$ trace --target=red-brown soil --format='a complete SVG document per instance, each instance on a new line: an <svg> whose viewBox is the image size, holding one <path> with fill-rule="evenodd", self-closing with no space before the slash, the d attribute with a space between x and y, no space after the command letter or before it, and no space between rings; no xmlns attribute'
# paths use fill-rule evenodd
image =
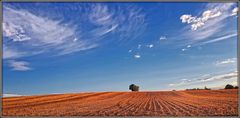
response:
<svg viewBox="0 0 240 118"><path fill-rule="evenodd" d="M236 89L232 90L204 90L182 91L172 91L150 92L98 92L71 94L46 95L36 96L12 97L7 98L3 98L3 115L6 116L237 116L238 113L237 108L237 90Z"/></svg>

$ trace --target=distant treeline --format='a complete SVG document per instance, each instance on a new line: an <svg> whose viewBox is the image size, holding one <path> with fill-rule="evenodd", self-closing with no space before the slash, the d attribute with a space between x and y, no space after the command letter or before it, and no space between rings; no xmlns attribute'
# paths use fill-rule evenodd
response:
<svg viewBox="0 0 240 118"><path fill-rule="evenodd" d="M227 84L224 89L238 89L238 86L234 86L230 84ZM185 89L188 90L210 90L212 89L208 88L205 86L203 89L199 88Z"/></svg>
<svg viewBox="0 0 240 118"><path fill-rule="evenodd" d="M185 89L188 90L210 90L212 89L208 88L205 86L203 89L199 88Z"/></svg>
<svg viewBox="0 0 240 118"><path fill-rule="evenodd" d="M235 86L228 84L227 84L224 89L238 89L238 86L233 87Z"/></svg>

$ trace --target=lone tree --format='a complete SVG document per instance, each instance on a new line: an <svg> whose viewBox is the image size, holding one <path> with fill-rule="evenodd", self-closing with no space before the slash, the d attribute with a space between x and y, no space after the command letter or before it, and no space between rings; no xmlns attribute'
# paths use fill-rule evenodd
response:
<svg viewBox="0 0 240 118"><path fill-rule="evenodd" d="M211 90L209 87L208 89L205 85L204 89L207 90Z"/></svg>
<svg viewBox="0 0 240 118"><path fill-rule="evenodd" d="M135 85L136 84L132 84L129 86L129 90L134 91L139 91L139 86Z"/></svg>
<svg viewBox="0 0 240 118"><path fill-rule="evenodd" d="M228 83L225 87L225 89L234 89L234 86L229 84Z"/></svg>

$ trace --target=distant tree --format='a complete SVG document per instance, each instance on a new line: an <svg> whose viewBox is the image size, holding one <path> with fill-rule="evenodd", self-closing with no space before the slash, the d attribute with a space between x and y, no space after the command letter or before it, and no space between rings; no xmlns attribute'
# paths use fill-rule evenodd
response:
<svg viewBox="0 0 240 118"><path fill-rule="evenodd" d="M134 91L139 91L139 86L135 85L136 84L132 84L129 86L129 90Z"/></svg>
<svg viewBox="0 0 240 118"><path fill-rule="evenodd" d="M211 90L209 87L208 89L205 85L204 89L207 90Z"/></svg>
<svg viewBox="0 0 240 118"><path fill-rule="evenodd" d="M234 86L229 84L228 83L225 87L225 89L234 89Z"/></svg>
<svg viewBox="0 0 240 118"><path fill-rule="evenodd" d="M171 91L175 91L177 90L173 90Z"/></svg>
<svg viewBox="0 0 240 118"><path fill-rule="evenodd" d="M234 89L238 89L238 86L235 86Z"/></svg>

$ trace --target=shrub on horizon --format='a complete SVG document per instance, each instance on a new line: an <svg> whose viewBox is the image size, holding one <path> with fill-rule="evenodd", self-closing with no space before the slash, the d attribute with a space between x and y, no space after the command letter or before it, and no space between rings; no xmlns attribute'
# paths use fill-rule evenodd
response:
<svg viewBox="0 0 240 118"><path fill-rule="evenodd" d="M228 83L225 87L225 89L234 89L234 86L229 84Z"/></svg>

